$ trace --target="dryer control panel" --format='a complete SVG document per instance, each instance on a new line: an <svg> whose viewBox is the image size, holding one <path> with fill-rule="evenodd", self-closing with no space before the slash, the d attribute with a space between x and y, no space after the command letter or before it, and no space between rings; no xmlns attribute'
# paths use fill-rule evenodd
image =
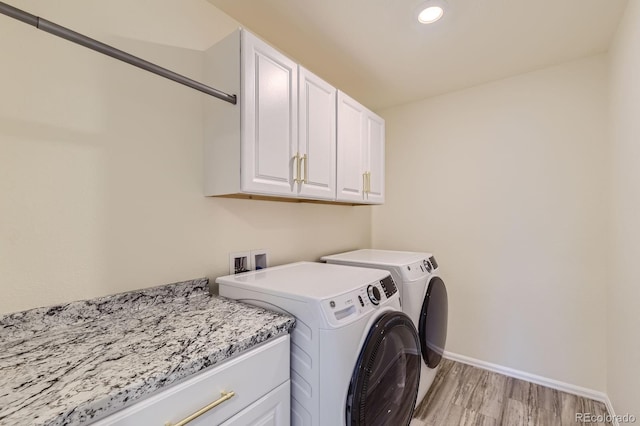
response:
<svg viewBox="0 0 640 426"><path fill-rule="evenodd" d="M429 257L406 265L401 268L403 279L406 281L412 281L420 278L424 276L435 272L438 267L437 263L434 256Z"/></svg>
<svg viewBox="0 0 640 426"><path fill-rule="evenodd" d="M356 290L322 301L322 307L329 323L336 326L343 325L357 319L362 315L376 309L394 296L397 298L398 289L392 277L388 275L381 280L373 282Z"/></svg>

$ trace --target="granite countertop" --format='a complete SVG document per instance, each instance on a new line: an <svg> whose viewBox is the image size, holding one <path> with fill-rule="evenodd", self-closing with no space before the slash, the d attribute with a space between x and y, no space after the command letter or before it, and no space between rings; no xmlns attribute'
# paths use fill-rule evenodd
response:
<svg viewBox="0 0 640 426"><path fill-rule="evenodd" d="M209 294L207 278L45 308L39 308L0 317L0 425L84 425L117 411L166 386L248 349L273 337L287 334L294 324L294 318Z"/></svg>

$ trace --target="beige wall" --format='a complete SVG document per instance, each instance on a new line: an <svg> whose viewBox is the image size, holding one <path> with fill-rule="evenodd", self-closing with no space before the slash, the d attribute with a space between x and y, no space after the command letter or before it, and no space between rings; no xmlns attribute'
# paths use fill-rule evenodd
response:
<svg viewBox="0 0 640 426"><path fill-rule="evenodd" d="M203 276L214 277L228 273L228 252L267 247L272 265L297 260L316 260L320 255L370 245L370 208L206 198L202 194L202 102L205 95L54 37L0 15L0 94L0 313L108 294ZM10 3L192 77L202 77L203 51L239 25L205 1L196 0L167 0L156 2L77 0L61 2L23 1Z"/></svg>
<svg viewBox="0 0 640 426"><path fill-rule="evenodd" d="M373 208L373 247L379 248L432 251L441 264L450 299L447 351L599 391L605 391L605 288L607 247L606 242L608 173L606 57L597 56L418 102L381 111L387 126L387 204Z"/></svg>
<svg viewBox="0 0 640 426"><path fill-rule="evenodd" d="M640 1L630 1L611 50L611 105L613 165L612 194L612 241L610 255L612 268L608 286L607 361L607 390L617 414L631 413L640 419L640 287L637 268L640 251L640 40Z"/></svg>

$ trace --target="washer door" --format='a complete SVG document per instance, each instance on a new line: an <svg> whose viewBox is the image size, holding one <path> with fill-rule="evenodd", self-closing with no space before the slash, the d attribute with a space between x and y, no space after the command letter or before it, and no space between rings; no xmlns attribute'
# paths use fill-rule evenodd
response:
<svg viewBox="0 0 640 426"><path fill-rule="evenodd" d="M446 288L444 282L441 278L436 276L430 279L420 315L419 326L419 332L421 349L423 358L428 367L435 368L441 361L445 346L447 333L448 309L448 301Z"/></svg>
<svg viewBox="0 0 640 426"><path fill-rule="evenodd" d="M349 387L346 410L346 425L353 426L404 426L409 424L415 408L419 383L421 363L419 340L416 328L410 318L402 312L394 311L382 315L373 325L370 330L358 359Z"/></svg>

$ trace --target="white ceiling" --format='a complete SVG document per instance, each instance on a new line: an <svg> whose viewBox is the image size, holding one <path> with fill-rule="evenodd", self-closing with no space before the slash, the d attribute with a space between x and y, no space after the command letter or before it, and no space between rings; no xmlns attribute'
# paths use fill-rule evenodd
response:
<svg viewBox="0 0 640 426"><path fill-rule="evenodd" d="M416 15L424 0L208 0L256 34L332 84L374 109L395 105L495 80L593 54L606 52L628 0L447 0L450 9L442 20L429 26L417 24Z"/></svg>

